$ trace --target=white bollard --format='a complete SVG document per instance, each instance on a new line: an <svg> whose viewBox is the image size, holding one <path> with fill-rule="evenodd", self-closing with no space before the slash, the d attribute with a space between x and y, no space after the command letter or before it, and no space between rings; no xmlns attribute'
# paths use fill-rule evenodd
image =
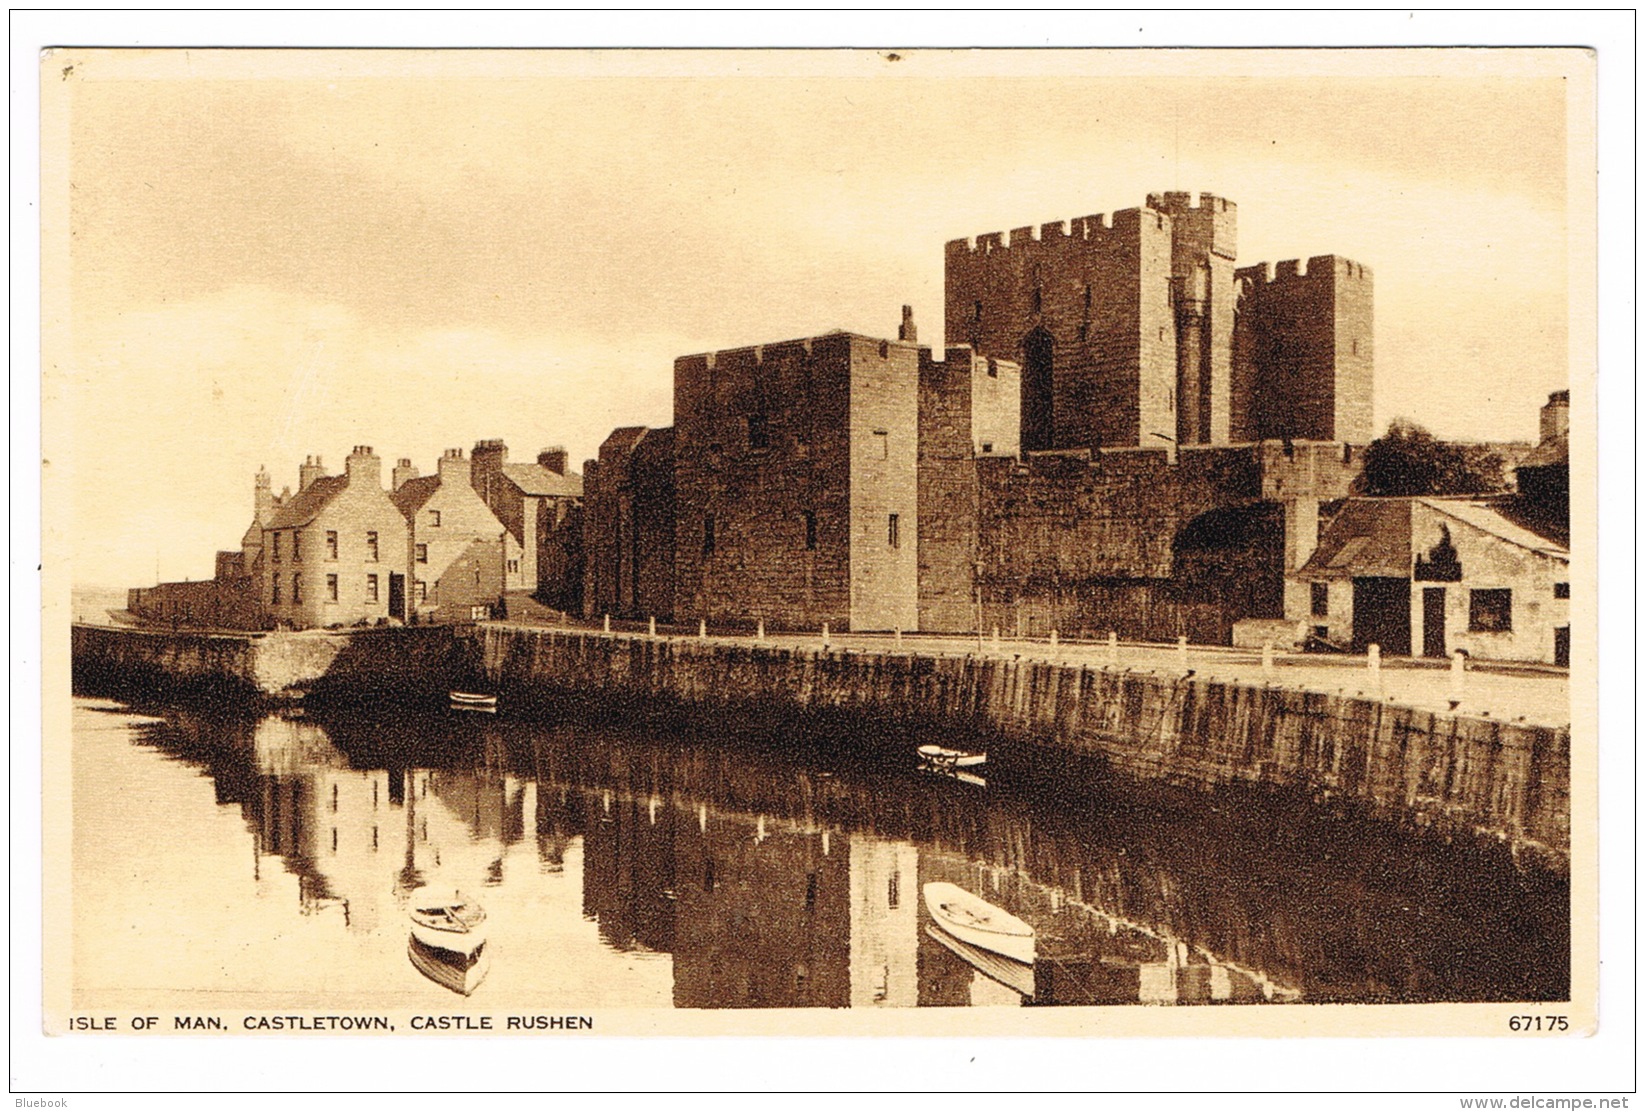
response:
<svg viewBox="0 0 1645 1112"><path fill-rule="evenodd" d="M1272 677L1274 668L1274 646L1272 641L1265 641L1262 650L1262 672L1265 677Z"/></svg>
<svg viewBox="0 0 1645 1112"><path fill-rule="evenodd" d="M992 628L991 639L992 649L997 652L1000 650L1000 635L999 628L996 626Z"/></svg>
<svg viewBox="0 0 1645 1112"><path fill-rule="evenodd" d="M1380 694L1382 687L1381 662L1380 645L1373 643L1368 645L1367 656L1367 665L1370 673L1373 690Z"/></svg>
<svg viewBox="0 0 1645 1112"><path fill-rule="evenodd" d="M1450 691L1452 700L1460 702L1464 696L1465 684L1466 658L1464 653L1460 649L1453 652L1452 657L1450 674L1451 678Z"/></svg>
<svg viewBox="0 0 1645 1112"><path fill-rule="evenodd" d="M611 621L609 613L604 615L603 624L603 632L607 634L611 633Z"/></svg>
<svg viewBox="0 0 1645 1112"><path fill-rule="evenodd" d="M821 630L821 636L822 646L825 650L829 648L830 640L829 626L827 622L823 622Z"/></svg>
<svg viewBox="0 0 1645 1112"><path fill-rule="evenodd" d="M1118 666L1118 646L1117 633L1111 630L1108 634L1108 657L1110 665Z"/></svg>
<svg viewBox="0 0 1645 1112"><path fill-rule="evenodd" d="M656 620L654 616L650 616L648 619L648 636L654 638L656 635Z"/></svg>
<svg viewBox="0 0 1645 1112"><path fill-rule="evenodd" d="M762 643L765 639L765 624L763 618L759 618L757 622L756 640Z"/></svg>
<svg viewBox="0 0 1645 1112"><path fill-rule="evenodd" d="M1177 659L1179 667L1186 671L1188 667L1188 653L1187 648L1188 642L1185 635L1179 635L1177 642Z"/></svg>
<svg viewBox="0 0 1645 1112"><path fill-rule="evenodd" d="M894 644L896 648L901 649L902 645L902 630L900 625L895 627L894 632Z"/></svg>
<svg viewBox="0 0 1645 1112"><path fill-rule="evenodd" d="M1054 627L1050 632L1049 639L1050 648L1054 651L1057 649L1059 641L1059 633Z"/></svg>
<svg viewBox="0 0 1645 1112"><path fill-rule="evenodd" d="M699 619L699 625L698 636L699 640L706 640L707 633L706 628L706 619Z"/></svg>

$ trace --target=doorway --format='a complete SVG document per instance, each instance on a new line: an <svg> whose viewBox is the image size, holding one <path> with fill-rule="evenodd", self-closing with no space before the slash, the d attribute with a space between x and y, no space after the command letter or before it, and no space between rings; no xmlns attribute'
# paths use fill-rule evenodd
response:
<svg viewBox="0 0 1645 1112"><path fill-rule="evenodd" d="M1354 578L1352 651L1364 652L1370 644L1378 644L1385 655L1409 655L1411 650L1411 612L1410 581L1402 578L1382 577Z"/></svg>
<svg viewBox="0 0 1645 1112"><path fill-rule="evenodd" d="M1423 656L1441 658L1447 656L1446 641L1445 616L1446 589L1442 587L1424 587L1423 592Z"/></svg>
<svg viewBox="0 0 1645 1112"><path fill-rule="evenodd" d="M406 616L405 607L405 575L391 572L389 576L388 605L390 616L404 620Z"/></svg>

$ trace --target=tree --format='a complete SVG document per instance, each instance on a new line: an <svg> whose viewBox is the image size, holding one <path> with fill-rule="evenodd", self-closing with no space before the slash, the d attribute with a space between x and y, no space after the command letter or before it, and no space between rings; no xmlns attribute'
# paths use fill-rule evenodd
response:
<svg viewBox="0 0 1645 1112"><path fill-rule="evenodd" d="M1487 446L1458 444L1437 440L1428 430L1403 418L1395 418L1386 433L1366 447L1359 493L1376 496L1406 496L1497 493L1505 490L1503 457Z"/></svg>

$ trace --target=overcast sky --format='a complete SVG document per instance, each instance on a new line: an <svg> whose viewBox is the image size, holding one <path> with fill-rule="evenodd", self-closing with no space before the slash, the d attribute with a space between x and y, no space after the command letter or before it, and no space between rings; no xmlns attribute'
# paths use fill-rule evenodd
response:
<svg viewBox="0 0 1645 1112"><path fill-rule="evenodd" d="M1151 190L1213 191L1238 203L1240 265L1335 252L1373 268L1376 286L1376 428L1401 415L1458 439L1534 439L1539 405L1568 381L1566 82L1520 55L1431 52L1401 78L1374 77L1364 55L1166 59L1182 76L1159 76L1160 55L774 55L176 54L57 54L45 59L46 97L65 108L69 261L63 283L47 275L47 419L61 421L77 551L100 554L75 580L125 586L209 574L214 550L235 547L250 518L253 473L266 464L278 491L312 452L337 471L354 443L432 471L440 450L502 436L517 460L559 443L581 462L617 424L669 424L674 356L845 329L894 336L902 303L912 303L923 341L941 341L943 244L950 238L1137 206Z"/></svg>

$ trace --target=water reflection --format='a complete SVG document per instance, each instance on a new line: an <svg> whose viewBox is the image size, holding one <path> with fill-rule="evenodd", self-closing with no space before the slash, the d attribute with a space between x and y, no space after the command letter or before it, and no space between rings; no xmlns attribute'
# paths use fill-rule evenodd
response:
<svg viewBox="0 0 1645 1112"><path fill-rule="evenodd" d="M1319 1000L1549 999L1563 996L1568 977L1564 885L1393 840L1322 842L1314 829L1255 828L1250 817L1120 813L1102 796L1049 802L889 767L834 767L818 752L789 753L781 742L731 745L522 724L473 715L428 718L222 721L168 708L154 720L129 722L124 743L162 783L208 777L217 808L237 808L250 852L235 851L229 832L214 835L225 855L244 861L254 901L272 920L246 965L259 971L251 989L274 991L306 937L352 940L332 967L327 989L413 999L419 983L500 1000L559 996L585 1007L652 1002L691 1008L1250 1003ZM468 892L489 911L488 979L477 952L456 963L423 951L407 933L413 894L435 886ZM923 889L947 882L1033 929L1033 963L1012 962L941 929L921 902ZM159 895L182 907L210 900L182 859L198 847L178 843L161 882L174 890L135 897L115 869L76 871L77 899L113 900L140 917ZM98 784L97 748L80 744L108 705L77 705L77 776ZM651 996L661 961L666 999ZM296 879L295 888L268 880L271 871Z"/></svg>

